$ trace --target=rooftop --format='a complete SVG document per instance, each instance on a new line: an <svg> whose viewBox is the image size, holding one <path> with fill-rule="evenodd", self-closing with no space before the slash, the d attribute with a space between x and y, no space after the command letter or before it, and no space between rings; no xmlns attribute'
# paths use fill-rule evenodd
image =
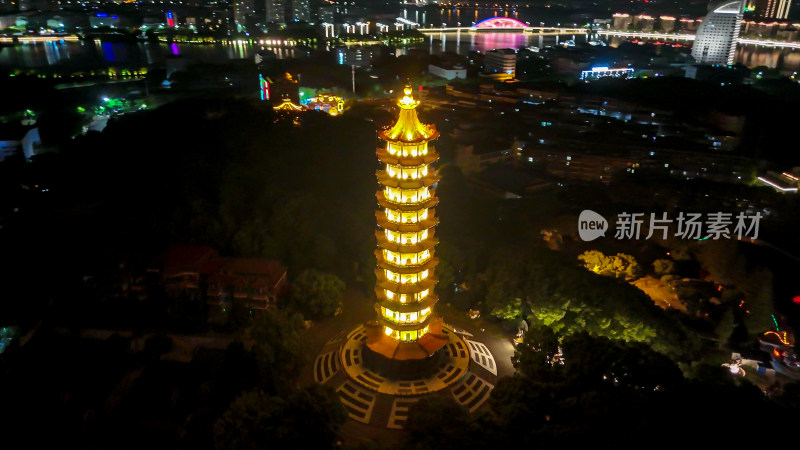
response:
<svg viewBox="0 0 800 450"><path fill-rule="evenodd" d="M416 112L416 108L420 102L413 99L411 86L407 85L404 89L404 96L398 103L401 109L398 119L390 128L383 130L379 132L379 137L385 140L398 142L409 143L419 142L432 140L439 136L439 134L434 125L427 125L420 122Z"/></svg>

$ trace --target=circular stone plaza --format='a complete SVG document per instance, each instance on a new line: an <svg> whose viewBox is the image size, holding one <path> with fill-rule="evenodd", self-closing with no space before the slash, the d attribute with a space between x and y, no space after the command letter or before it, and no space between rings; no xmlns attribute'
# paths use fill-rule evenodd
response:
<svg viewBox="0 0 800 450"><path fill-rule="evenodd" d="M498 368L490 349L468 332L446 325L435 309L438 298L433 290L438 281L434 272L439 259L434 257L435 228L438 223L434 207L439 203L434 191L439 175L429 166L438 160L438 155L429 142L439 137L435 127L421 123L415 110L420 103L413 98L411 87L407 86L399 103L400 114L396 122L378 133L385 145L376 150L381 166L376 176L380 187L376 194L379 207L376 211L377 231L375 305L375 319L339 333L324 344L313 365L314 381L331 386L338 394L351 420L374 427L402 430L408 416L409 407L425 395L449 395L470 411L475 411L488 400L498 374Z"/></svg>

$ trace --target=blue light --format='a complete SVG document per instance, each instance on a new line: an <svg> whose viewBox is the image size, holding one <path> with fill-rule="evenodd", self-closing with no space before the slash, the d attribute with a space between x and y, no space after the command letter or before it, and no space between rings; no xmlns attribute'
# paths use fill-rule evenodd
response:
<svg viewBox="0 0 800 450"><path fill-rule="evenodd" d="M118 16L114 15L113 17L112 15L112 19L118 19Z"/></svg>
<svg viewBox="0 0 800 450"><path fill-rule="evenodd" d="M104 18L108 17L108 14L106 13L98 13L97 12L96 17Z"/></svg>

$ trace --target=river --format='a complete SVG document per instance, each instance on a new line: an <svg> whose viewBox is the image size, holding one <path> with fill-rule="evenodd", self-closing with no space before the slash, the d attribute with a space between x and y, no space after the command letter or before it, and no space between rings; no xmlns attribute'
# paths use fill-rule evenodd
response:
<svg viewBox="0 0 800 450"><path fill-rule="evenodd" d="M251 58L265 46L236 42L209 44L121 43L103 43L99 41L61 42L29 43L0 48L0 67L32 69L50 67L67 67L74 69L102 67L111 65L133 67L140 67L152 64L161 64L170 58L179 57L192 62L220 63L232 59ZM426 49L435 54L444 51L465 54L471 50L484 52L496 48L544 47L572 39L579 44L586 41L584 35L574 36L570 35L541 37L517 33L467 33L447 32L426 37L425 44L415 46ZM398 15L423 26L469 26L487 18L498 16L515 18L532 26L546 25L580 26L580 23L559 23L555 18L543 16L537 12L527 9L427 8L403 8ZM749 67L766 66L787 72L800 71L800 50L767 48L754 45L738 45L735 59ZM309 54L309 50L295 47L270 49L280 58L303 58ZM397 54L403 54L405 49L399 49ZM618 42L611 41L612 47Z"/></svg>

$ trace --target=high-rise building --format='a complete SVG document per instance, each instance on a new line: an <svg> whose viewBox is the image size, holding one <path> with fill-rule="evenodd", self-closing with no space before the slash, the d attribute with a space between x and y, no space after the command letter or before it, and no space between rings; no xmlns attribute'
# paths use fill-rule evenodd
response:
<svg viewBox="0 0 800 450"><path fill-rule="evenodd" d="M269 23L286 24L286 5L285 0L266 0L266 22Z"/></svg>
<svg viewBox="0 0 800 450"><path fill-rule="evenodd" d="M311 13L309 4L309 0L292 0L291 4L292 6L292 17L294 21L309 22L311 21Z"/></svg>
<svg viewBox="0 0 800 450"><path fill-rule="evenodd" d="M438 202L433 187L439 179L431 164L438 160L438 153L428 143L439 136L434 126L420 123L416 111L419 102L413 99L411 86L407 85L404 90L404 97L399 101L400 111L398 120L391 126L377 133L387 146L378 148L377 157L384 167L376 173L381 188L376 194L380 208L376 214L379 229L376 233L377 242L376 297L377 321L366 324L367 336L366 345L373 353L383 357L386 364L411 366L431 361L434 354L447 343L448 339L442 332L442 319L433 312L438 298L434 290L438 280L433 273L439 259L434 257L434 248L438 241L434 236L434 227L439 223L433 208Z"/></svg>
<svg viewBox="0 0 800 450"><path fill-rule="evenodd" d="M233 4L234 8L234 22L238 31L244 30L246 26L247 18L253 16L255 13L255 0L234 0Z"/></svg>
<svg viewBox="0 0 800 450"><path fill-rule="evenodd" d="M756 6L756 15L763 18L774 19L788 19L789 12L792 0L761 0Z"/></svg>
<svg viewBox="0 0 800 450"><path fill-rule="evenodd" d="M702 64L716 64L729 65L733 64L737 40L739 36L743 13L744 0L728 0L716 4L705 17L698 28L692 50L692 55L696 62Z"/></svg>
<svg viewBox="0 0 800 450"><path fill-rule="evenodd" d="M745 12L752 12L755 17L761 19L788 19L788 15L791 7L792 0L746 0Z"/></svg>
<svg viewBox="0 0 800 450"><path fill-rule="evenodd" d="M319 7L319 21L323 23L333 24L335 23L336 7Z"/></svg>
<svg viewBox="0 0 800 450"><path fill-rule="evenodd" d="M633 22L633 18L629 14L619 13L615 13L613 16L613 20L612 29L620 31L628 31L629 26L631 26Z"/></svg>
<svg viewBox="0 0 800 450"><path fill-rule="evenodd" d="M671 16L659 16L659 31L666 33L671 33L675 31L676 27L676 18Z"/></svg>

